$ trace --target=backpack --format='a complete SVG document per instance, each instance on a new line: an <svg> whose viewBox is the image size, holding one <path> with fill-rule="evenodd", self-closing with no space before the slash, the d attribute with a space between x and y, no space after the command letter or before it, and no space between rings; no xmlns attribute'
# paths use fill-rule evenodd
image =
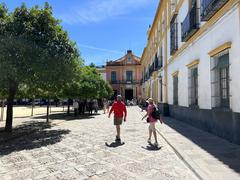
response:
<svg viewBox="0 0 240 180"><path fill-rule="evenodd" d="M155 119L160 119L160 113L157 107L155 105L151 114L151 116Z"/></svg>

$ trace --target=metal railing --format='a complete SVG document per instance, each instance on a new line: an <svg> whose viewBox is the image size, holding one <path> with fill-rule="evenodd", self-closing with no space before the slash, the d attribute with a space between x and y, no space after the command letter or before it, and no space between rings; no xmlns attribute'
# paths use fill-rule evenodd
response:
<svg viewBox="0 0 240 180"><path fill-rule="evenodd" d="M219 10L230 0L202 0L201 3L201 21L207 21Z"/></svg>
<svg viewBox="0 0 240 180"><path fill-rule="evenodd" d="M176 16L173 21L172 19L170 31L170 54L173 55L178 49L178 24L176 20Z"/></svg>
<svg viewBox="0 0 240 180"><path fill-rule="evenodd" d="M184 20L181 24L181 35L182 35L181 37L183 42L186 42L199 28L199 16L198 18L199 14L199 9L197 8L197 4L196 1L194 5L187 15Z"/></svg>
<svg viewBox="0 0 240 180"><path fill-rule="evenodd" d="M142 82L139 80L118 80L114 81L111 81L111 84L139 84Z"/></svg>

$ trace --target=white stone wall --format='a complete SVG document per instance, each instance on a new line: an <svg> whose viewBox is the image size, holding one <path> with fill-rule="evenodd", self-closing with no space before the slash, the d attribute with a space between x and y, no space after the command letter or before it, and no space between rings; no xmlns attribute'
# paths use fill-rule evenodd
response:
<svg viewBox="0 0 240 180"><path fill-rule="evenodd" d="M175 71L179 70L179 95L178 93L179 101L179 105L184 106L188 106L188 68L185 66L195 60L199 58L200 62L198 66L199 81L199 107L202 109L211 109L211 95L210 56L207 54L212 50L227 42L232 42L232 46L229 51L230 59L230 95L231 93L230 101L230 105L231 109L235 112L240 112L240 82L239 78L240 68L240 19L239 10L237 6L230 11L226 14L215 24L211 27L202 35L196 40L175 59L173 63L168 66L168 100L169 104L173 104L173 84L172 75ZM183 5L179 11L178 17L179 29L178 27L179 39L179 49L183 43L181 43L181 23L186 16L188 9L188 1L184 1ZM168 32L168 53L170 50L170 32ZM169 58L170 58L169 52L168 54Z"/></svg>

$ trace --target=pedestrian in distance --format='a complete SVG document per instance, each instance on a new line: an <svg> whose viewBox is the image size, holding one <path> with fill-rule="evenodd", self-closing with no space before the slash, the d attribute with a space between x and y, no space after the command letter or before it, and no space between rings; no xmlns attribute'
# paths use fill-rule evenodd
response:
<svg viewBox="0 0 240 180"><path fill-rule="evenodd" d="M114 114L114 124L116 127L117 134L116 136L116 140L114 140L118 143L121 143L120 132L120 126L122 125L122 121L126 122L127 112L126 107L123 101L122 102L122 98L120 94L119 96L118 94L117 99L113 104L111 108L109 113L108 118L110 118L112 111Z"/></svg>
<svg viewBox="0 0 240 180"><path fill-rule="evenodd" d="M105 114L107 110L108 102L106 99L103 99L103 110L104 114ZM108 112L107 111L107 113L108 113Z"/></svg>
<svg viewBox="0 0 240 180"><path fill-rule="evenodd" d="M151 139L153 133L155 141L154 145L157 146L158 146L157 136L156 129L155 124L156 126L157 119L152 116L152 112L154 111L155 105L152 98L149 98L147 101L148 106L147 107L147 112L145 116L143 116L142 120L147 117L147 121L149 124L149 137L147 142L150 144L151 144Z"/></svg>
<svg viewBox="0 0 240 180"><path fill-rule="evenodd" d="M95 100L93 102L94 113L97 114L98 112L98 107L99 109L98 105L98 101L96 100Z"/></svg>
<svg viewBox="0 0 240 180"><path fill-rule="evenodd" d="M75 118L78 114L78 111L79 105L77 101L76 100L73 102L74 114Z"/></svg>
<svg viewBox="0 0 240 180"><path fill-rule="evenodd" d="M109 109L110 107L111 101L108 100L106 104L106 109L108 114L109 113Z"/></svg>

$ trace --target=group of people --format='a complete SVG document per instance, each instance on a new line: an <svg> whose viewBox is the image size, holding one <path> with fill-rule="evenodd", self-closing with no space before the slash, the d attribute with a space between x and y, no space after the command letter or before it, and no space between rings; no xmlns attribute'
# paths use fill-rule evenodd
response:
<svg viewBox="0 0 240 180"><path fill-rule="evenodd" d="M109 116L109 119L113 111L114 115L114 124L116 127L116 128L117 133L115 142L121 142L120 131L120 126L121 126L123 121L126 122L127 112L126 107L122 99L121 95L119 95L118 94L117 99L113 104L109 112L108 118ZM142 120L146 118L147 116L147 121L149 124L149 136L147 141L149 144L153 144L151 142L152 134L154 135L154 139L155 141L153 145L158 146L158 143L156 130L155 126L158 120L154 117L152 113L156 107L152 98L148 98L147 102L146 102L148 105L146 111L147 109L147 113L142 117ZM162 120L160 117L160 121L162 124Z"/></svg>
<svg viewBox="0 0 240 180"><path fill-rule="evenodd" d="M99 113L98 112L99 107L98 105L98 101L96 100L86 101L88 102L82 102L75 100L73 103L74 115L77 116L79 114L84 114L84 112L86 109L89 113L90 114L92 115L94 111L95 114Z"/></svg>

